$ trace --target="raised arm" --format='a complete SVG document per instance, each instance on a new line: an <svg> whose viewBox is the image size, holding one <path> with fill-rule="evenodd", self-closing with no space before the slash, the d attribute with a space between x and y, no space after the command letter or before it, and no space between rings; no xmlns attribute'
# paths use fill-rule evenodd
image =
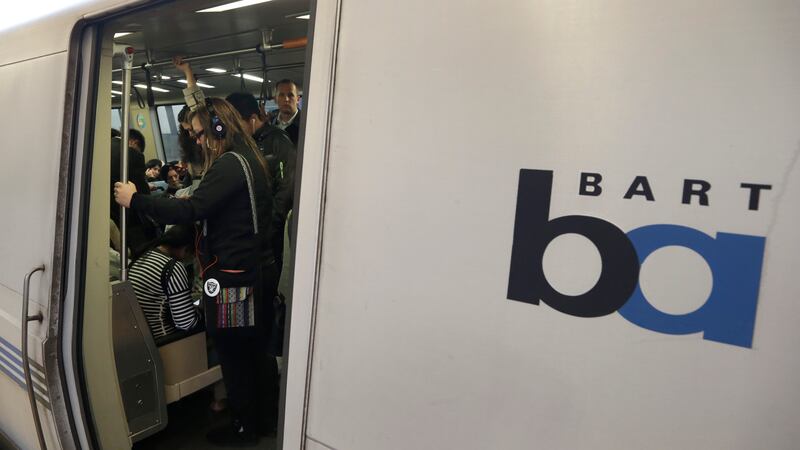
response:
<svg viewBox="0 0 800 450"><path fill-rule="evenodd" d="M184 61L182 56L175 56L172 60L174 65L178 70L182 71L187 82L187 88L183 89L183 93L185 101L192 111L196 110L197 106L204 103L205 99L205 96L203 92L197 85L196 79L192 69L189 63Z"/></svg>

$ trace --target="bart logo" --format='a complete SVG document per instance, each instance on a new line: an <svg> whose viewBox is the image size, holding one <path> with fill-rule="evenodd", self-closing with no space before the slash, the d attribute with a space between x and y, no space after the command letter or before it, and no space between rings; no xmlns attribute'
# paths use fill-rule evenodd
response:
<svg viewBox="0 0 800 450"><path fill-rule="evenodd" d="M626 233L610 222L597 217L573 215L549 218L553 171L522 169L520 174L507 298L536 305L541 301L556 310L569 315L588 318L603 316L617 312L633 324L653 331L676 335L703 332L703 339L751 348L765 242L764 237L719 232L713 237L691 227L671 224L653 224L640 227ZM713 284L710 295L699 309L684 315L667 314L655 308L644 295L639 284L640 266L652 252L666 246L683 246L699 254L712 270ZM588 291L578 296L567 296L555 290L545 277L543 267L544 253L549 243L558 236L569 233L581 234L595 245L601 257L602 267L599 281Z"/></svg>

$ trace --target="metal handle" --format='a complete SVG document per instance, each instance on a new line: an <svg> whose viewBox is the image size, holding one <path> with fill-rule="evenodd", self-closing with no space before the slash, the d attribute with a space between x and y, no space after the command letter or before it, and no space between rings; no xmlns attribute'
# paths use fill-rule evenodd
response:
<svg viewBox="0 0 800 450"><path fill-rule="evenodd" d="M41 312L31 316L28 315L30 291L30 279L34 273L45 270L44 264L35 268L25 276L23 286L23 299L21 329L21 341L22 365L28 394L40 447L40 449L45 450L46 446L42 427L38 411L34 388L31 375L28 351L28 322L33 321L43 322L43 316Z"/></svg>
<svg viewBox="0 0 800 450"><path fill-rule="evenodd" d="M123 79L122 102L122 140L120 147L120 159L121 163L120 172L120 180L122 184L128 183L128 150L130 119L130 96L132 80L131 72L134 54L134 49L128 46L123 53ZM127 227L127 212L125 207L120 205L121 262L121 268L120 279L125 282L128 276Z"/></svg>

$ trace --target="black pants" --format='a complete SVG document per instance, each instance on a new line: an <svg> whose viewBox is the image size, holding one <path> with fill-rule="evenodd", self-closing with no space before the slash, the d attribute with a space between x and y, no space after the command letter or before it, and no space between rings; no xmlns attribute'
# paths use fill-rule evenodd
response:
<svg viewBox="0 0 800 450"><path fill-rule="evenodd" d="M230 407L234 415L248 431L255 432L260 429L269 430L273 429L277 423L278 413L278 372L276 359L267 353L263 340L239 336L234 333L221 332L214 338L217 347Z"/></svg>
<svg viewBox="0 0 800 450"><path fill-rule="evenodd" d="M239 328L216 329L211 322L209 330L217 350L230 406L234 416L248 432L255 432L260 429L271 430L276 426L278 417L278 406L279 378L276 359L267 351L273 320L273 299L277 289L277 271L273 263L262 270L262 283L255 287L256 305L255 303L256 326Z"/></svg>

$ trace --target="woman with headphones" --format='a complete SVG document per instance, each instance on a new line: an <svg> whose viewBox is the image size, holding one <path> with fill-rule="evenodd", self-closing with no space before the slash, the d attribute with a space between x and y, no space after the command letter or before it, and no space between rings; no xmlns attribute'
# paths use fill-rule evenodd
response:
<svg viewBox="0 0 800 450"><path fill-rule="evenodd" d="M207 329L217 348L234 420L230 426L213 430L206 435L211 443L224 445L249 445L258 443L258 434L270 433L275 420L266 409L271 403L269 390L262 382L272 368L265 350L273 312L272 301L277 289L277 272L267 231L272 210L272 199L268 183L266 163L253 140L242 128L238 114L226 100L208 97L191 115L192 133L204 152L204 177L190 198L178 199L138 195L133 184L115 183L115 201L127 208L145 213L165 224L201 222L195 249L203 282Z"/></svg>

